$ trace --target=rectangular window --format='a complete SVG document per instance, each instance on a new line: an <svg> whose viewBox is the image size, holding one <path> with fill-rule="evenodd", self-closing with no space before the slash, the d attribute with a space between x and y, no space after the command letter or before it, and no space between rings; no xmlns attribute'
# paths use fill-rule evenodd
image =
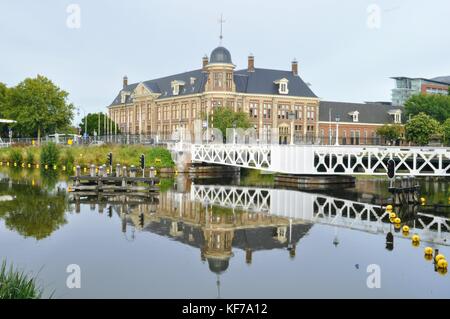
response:
<svg viewBox="0 0 450 319"><path fill-rule="evenodd" d="M232 73L227 73L226 76L226 84L227 90L231 90L232 88Z"/></svg>

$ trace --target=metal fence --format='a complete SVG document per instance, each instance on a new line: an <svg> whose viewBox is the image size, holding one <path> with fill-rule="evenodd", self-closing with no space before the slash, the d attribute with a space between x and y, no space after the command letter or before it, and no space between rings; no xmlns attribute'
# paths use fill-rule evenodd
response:
<svg viewBox="0 0 450 319"><path fill-rule="evenodd" d="M40 139L34 138L14 138L3 141L0 138L0 147L7 147L11 145L37 145L47 143L51 141L64 145L98 145L109 144L132 145L157 145L177 142L181 140L180 135L174 134L162 134L157 133L153 134L123 134L99 136L79 137L61 136L56 138L47 136ZM398 146L409 145L411 144L403 140L391 141L386 140L380 137L371 138L367 137L351 137L345 136L339 137L336 142L336 137L331 138L318 136L314 134L294 134L292 144L290 135L276 135L268 134L264 136L244 136L239 143L252 144L250 143L261 144L280 144L311 145L365 145ZM184 141L194 141L194 137L187 134L181 139ZM206 137L206 133L203 136L203 142L207 142ZM207 141L210 142L214 141L214 135Z"/></svg>

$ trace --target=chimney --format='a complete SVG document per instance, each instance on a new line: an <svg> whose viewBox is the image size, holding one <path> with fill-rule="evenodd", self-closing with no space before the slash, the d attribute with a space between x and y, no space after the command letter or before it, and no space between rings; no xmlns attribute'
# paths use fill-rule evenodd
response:
<svg viewBox="0 0 450 319"><path fill-rule="evenodd" d="M128 84L128 78L129 77L125 76L123 78L123 89L125 89L125 88Z"/></svg>
<svg viewBox="0 0 450 319"><path fill-rule="evenodd" d="M292 72L294 76L297 76L298 74L298 63L296 59L294 57L294 60L292 62Z"/></svg>
<svg viewBox="0 0 450 319"><path fill-rule="evenodd" d="M253 54L250 53L249 57L248 55L248 72L253 72L255 71L254 64L254 58Z"/></svg>
<svg viewBox="0 0 450 319"><path fill-rule="evenodd" d="M204 55L202 59L202 68L204 72L205 70L207 65L209 61L208 60L208 56L206 55Z"/></svg>

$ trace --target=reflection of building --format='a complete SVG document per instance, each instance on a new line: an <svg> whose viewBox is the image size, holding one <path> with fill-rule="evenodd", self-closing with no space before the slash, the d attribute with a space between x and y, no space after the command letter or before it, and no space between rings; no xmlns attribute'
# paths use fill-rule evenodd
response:
<svg viewBox="0 0 450 319"><path fill-rule="evenodd" d="M414 95L421 94L433 94L448 95L448 90L450 83L450 77L440 77L431 79L419 78L397 77L392 78L396 81L396 87L392 91L392 104L395 105L403 106L408 99Z"/></svg>
<svg viewBox="0 0 450 319"><path fill-rule="evenodd" d="M290 71L256 68L253 54L248 57L248 65L246 69L236 70L231 58L231 54L226 48L219 46L212 51L209 58L205 56L202 61L202 68L161 78L128 84L128 79L124 76L122 89L108 108L110 117L117 123L122 132L133 134L158 134L165 137L180 128L193 130L193 120L200 119L205 115L209 115L210 119L214 116L214 109L221 106L228 107L235 111L242 111L249 114L252 123L259 133L269 135L272 129L278 129L281 142L287 142L290 138L291 125L297 136L315 136L319 100L304 81L300 78L297 61L293 61ZM288 118L288 113L292 113L293 119Z"/></svg>
<svg viewBox="0 0 450 319"><path fill-rule="evenodd" d="M291 257L295 256L295 247L297 243L309 230L312 225L306 224L293 223L288 218L253 212L235 211L227 208L206 206L199 202L190 201L188 194L184 194L168 192L169 193L161 193L158 207L151 214L148 210L150 206L143 204L131 209L127 218L128 222L143 230L172 238L182 243L199 248L201 260L208 262L209 269L213 272L219 274L227 270L230 259L233 255L233 248L245 250L245 261L250 265L253 257L253 252L258 251L276 249L288 249ZM140 213L144 213L144 225L139 227L139 217Z"/></svg>

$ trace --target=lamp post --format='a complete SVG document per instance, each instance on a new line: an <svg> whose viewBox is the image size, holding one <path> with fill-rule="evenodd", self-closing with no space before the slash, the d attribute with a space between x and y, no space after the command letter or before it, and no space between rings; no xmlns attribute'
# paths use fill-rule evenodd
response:
<svg viewBox="0 0 450 319"><path fill-rule="evenodd" d="M338 146L339 145L338 140L339 130L338 132L339 126L340 117L338 116L337 115L335 119L336 121L336 144L334 145Z"/></svg>
<svg viewBox="0 0 450 319"><path fill-rule="evenodd" d="M294 145L294 126L295 112L291 111L288 114L288 118L291 122L291 127L290 132L291 130L290 139L290 145Z"/></svg>

